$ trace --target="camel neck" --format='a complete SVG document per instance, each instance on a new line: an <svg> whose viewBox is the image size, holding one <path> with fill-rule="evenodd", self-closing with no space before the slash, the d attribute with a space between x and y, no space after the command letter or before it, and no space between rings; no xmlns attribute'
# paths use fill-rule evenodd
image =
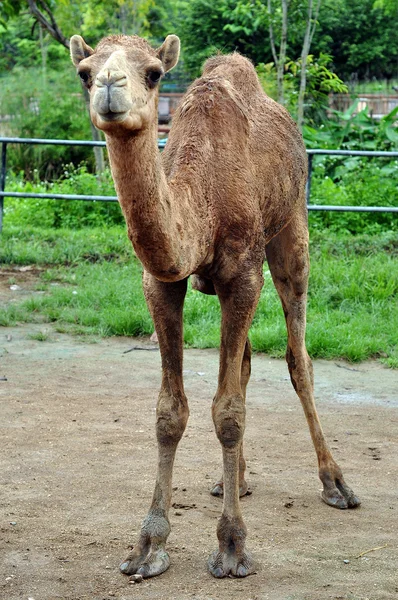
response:
<svg viewBox="0 0 398 600"><path fill-rule="evenodd" d="M198 263L198 257L201 253L192 240L192 226L197 221L191 198L191 188L187 185L169 187L157 145L157 130L153 128L127 137L115 137L107 135L107 144L113 177L119 201L127 223L128 234L137 255L146 270L162 280L173 281L181 279L193 272Z"/></svg>

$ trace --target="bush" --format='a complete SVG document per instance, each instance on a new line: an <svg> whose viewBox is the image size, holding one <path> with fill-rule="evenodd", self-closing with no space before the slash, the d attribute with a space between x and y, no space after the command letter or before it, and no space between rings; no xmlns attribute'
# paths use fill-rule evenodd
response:
<svg viewBox="0 0 398 600"><path fill-rule="evenodd" d="M383 166L382 159L377 159L368 160L354 157L342 163L340 158L340 167L336 166L334 170L334 178L329 175L330 167L326 159L318 164L312 180L310 204L346 206L398 206L398 161L391 162ZM312 227L320 229L326 227L334 231L347 232L356 234L365 233L377 233L383 230L397 230L397 214L384 212L377 213L349 212L310 211L309 221Z"/></svg>
<svg viewBox="0 0 398 600"><path fill-rule="evenodd" d="M117 225L125 223L118 203L108 202L30 199L26 198L10 198L5 200L5 225L71 228ZM18 177L14 176L7 180L7 190L12 191L31 193L77 194L92 195L116 195L109 169L105 170L99 179L88 171L85 165L76 168L72 165L67 165L60 180L56 182L40 182L38 170L33 171L33 182L25 182L22 172Z"/></svg>
<svg viewBox="0 0 398 600"><path fill-rule="evenodd" d="M6 121L6 131L3 125L3 134L26 138L67 139L91 139L91 133L88 112L84 102L81 87L70 63L65 63L64 67L57 71L48 71L45 81L42 72L39 68L24 69L16 66L11 75L1 78L0 93L0 113ZM7 153L8 166L15 172L23 171L27 180L35 178L34 168L41 179L55 179L60 176L64 163L80 164L83 159L91 167L94 163L92 149L78 146L39 146L10 144Z"/></svg>

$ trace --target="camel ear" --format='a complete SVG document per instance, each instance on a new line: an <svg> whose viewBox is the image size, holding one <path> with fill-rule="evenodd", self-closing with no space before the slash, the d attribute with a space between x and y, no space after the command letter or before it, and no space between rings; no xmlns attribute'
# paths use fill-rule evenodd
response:
<svg viewBox="0 0 398 600"><path fill-rule="evenodd" d="M73 35L70 40L70 53L72 61L75 66L78 66L81 61L86 58L92 55L94 51L91 47L87 45L82 37L78 35Z"/></svg>
<svg viewBox="0 0 398 600"><path fill-rule="evenodd" d="M170 70L177 64L179 56L180 48L180 42L179 38L175 35L168 35L163 43L157 50L157 57L161 60L165 72Z"/></svg>

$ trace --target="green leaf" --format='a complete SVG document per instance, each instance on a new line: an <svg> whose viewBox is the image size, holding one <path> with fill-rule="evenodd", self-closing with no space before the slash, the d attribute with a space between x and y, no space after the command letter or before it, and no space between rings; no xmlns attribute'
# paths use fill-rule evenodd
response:
<svg viewBox="0 0 398 600"><path fill-rule="evenodd" d="M397 128L390 125L386 129L386 135L389 140L395 144L398 144L398 133Z"/></svg>

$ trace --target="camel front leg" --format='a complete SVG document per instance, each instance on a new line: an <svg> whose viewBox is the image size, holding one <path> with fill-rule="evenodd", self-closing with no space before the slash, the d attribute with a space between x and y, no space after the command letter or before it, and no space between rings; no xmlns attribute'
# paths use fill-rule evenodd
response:
<svg viewBox="0 0 398 600"><path fill-rule="evenodd" d="M262 285L261 266L257 273L246 273L228 286L216 286L222 309L222 318L219 379L217 392L213 402L212 414L217 436L222 446L223 462L223 511L217 527L217 535L220 548L209 557L208 566L212 575L218 578L229 576L244 577L253 572L253 562L250 555L245 549L246 529L241 513L239 497L240 480L239 471L245 423L245 385L242 386L242 364L247 334L256 308Z"/></svg>
<svg viewBox="0 0 398 600"><path fill-rule="evenodd" d="M156 411L156 431L158 446L158 465L156 482L151 507L142 524L139 542L119 568L126 574L140 574L145 578L154 576L163 572L169 567L170 561L165 546L170 530L168 515L171 501L172 489L172 472L177 446L185 429L189 414L188 405L183 386L182 371L183 338L182 327L182 312L187 284L186 280L174 283L162 283L147 273L144 273L143 281L146 300L153 319L158 337L162 360L162 382Z"/></svg>

